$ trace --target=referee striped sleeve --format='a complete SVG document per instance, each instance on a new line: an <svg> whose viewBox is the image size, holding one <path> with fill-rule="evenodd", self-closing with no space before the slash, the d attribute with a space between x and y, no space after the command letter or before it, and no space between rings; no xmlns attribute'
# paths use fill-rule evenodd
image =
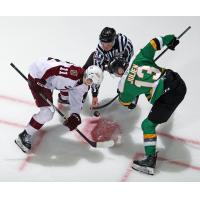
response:
<svg viewBox="0 0 200 200"><path fill-rule="evenodd" d="M103 64L104 59L104 55L101 53L99 53L101 52L97 50L99 49L97 49L94 56L94 65L101 66L102 62Z"/></svg>
<svg viewBox="0 0 200 200"><path fill-rule="evenodd" d="M125 60L130 61L131 57L133 56L134 52L133 46L130 40L128 38L128 40L127 44L125 48L125 52L127 55L127 59Z"/></svg>
<svg viewBox="0 0 200 200"><path fill-rule="evenodd" d="M123 50L123 38L122 34L119 34L118 37L119 51L120 52L124 51Z"/></svg>

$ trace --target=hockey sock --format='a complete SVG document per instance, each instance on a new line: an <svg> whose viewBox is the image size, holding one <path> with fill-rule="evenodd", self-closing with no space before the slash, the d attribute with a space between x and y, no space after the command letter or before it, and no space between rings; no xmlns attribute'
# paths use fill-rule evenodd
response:
<svg viewBox="0 0 200 200"><path fill-rule="evenodd" d="M148 157L150 155L155 155L156 151L156 146L157 136L155 130L155 129L157 125L158 124L154 123L147 118L143 121L142 126L143 133L144 139L144 145L145 153Z"/></svg>

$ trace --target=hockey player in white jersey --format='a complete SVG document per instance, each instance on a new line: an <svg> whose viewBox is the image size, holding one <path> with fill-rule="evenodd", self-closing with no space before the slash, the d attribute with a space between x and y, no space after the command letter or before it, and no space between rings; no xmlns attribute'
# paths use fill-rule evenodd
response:
<svg viewBox="0 0 200 200"><path fill-rule="evenodd" d="M70 115L67 120L64 121L63 125L69 127L67 128L71 131L77 128L77 126L81 124L81 120L80 113L82 109L84 100L86 96L91 84L100 84L103 79L103 75L102 71L99 67L95 66L91 66L86 70L71 63L49 57L47 58L42 58L37 60L30 65L28 78L29 80L29 87L35 100L37 106L41 110L36 114L34 114L22 133L21 132L15 142L21 149L25 153L31 150L32 139L33 135L37 133L45 123L49 121L53 118L55 110L47 102L43 100L39 94L40 93L44 94L53 104L53 90L57 90L69 93L69 99Z"/></svg>

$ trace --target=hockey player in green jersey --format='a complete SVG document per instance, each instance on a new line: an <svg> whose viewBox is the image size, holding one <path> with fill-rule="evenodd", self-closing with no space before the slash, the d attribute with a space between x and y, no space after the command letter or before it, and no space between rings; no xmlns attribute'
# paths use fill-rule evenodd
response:
<svg viewBox="0 0 200 200"><path fill-rule="evenodd" d="M132 168L139 171L149 174L153 175L156 164L157 157L156 148L156 138L157 140L156 129L157 125L166 122L184 98L186 91L186 86L179 74L171 70L160 67L154 62L154 56L156 51L161 49L165 44L169 49L174 50L177 45L178 45L179 41L174 35L167 35L163 37L158 37L151 40L139 53L132 62L124 73L122 68L123 63L116 63L115 68L115 73L122 76L119 85L118 89L119 93L119 102L123 105L129 108L135 108L138 96L144 94L152 105L153 105L149 114L145 120L142 123L141 127L143 132L144 140L145 158L141 160L134 160L133 163Z"/></svg>

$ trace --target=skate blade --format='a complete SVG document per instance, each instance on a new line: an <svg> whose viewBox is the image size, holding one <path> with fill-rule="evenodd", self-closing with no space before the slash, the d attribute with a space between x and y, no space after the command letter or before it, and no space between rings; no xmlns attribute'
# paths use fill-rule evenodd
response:
<svg viewBox="0 0 200 200"><path fill-rule="evenodd" d="M20 139L16 139L15 142L18 146L24 153L28 153L30 150L22 144Z"/></svg>
<svg viewBox="0 0 200 200"><path fill-rule="evenodd" d="M154 168L148 167L139 166L133 163L132 168L137 171L150 175L154 175Z"/></svg>

